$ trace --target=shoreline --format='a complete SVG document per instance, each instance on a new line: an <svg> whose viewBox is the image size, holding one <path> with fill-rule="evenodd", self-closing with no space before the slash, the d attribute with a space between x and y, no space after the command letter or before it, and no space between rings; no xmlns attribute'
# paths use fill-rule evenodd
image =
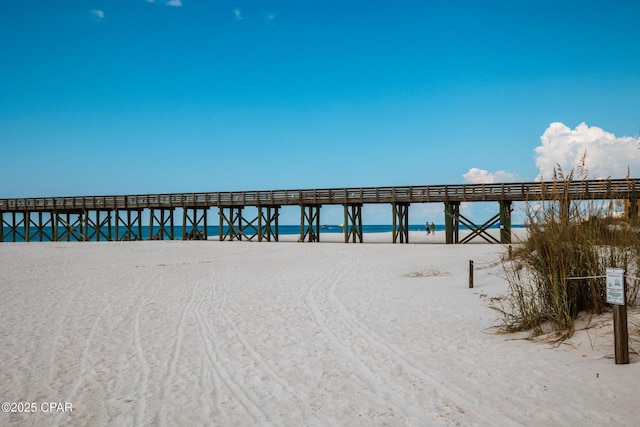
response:
<svg viewBox="0 0 640 427"><path fill-rule="evenodd" d="M406 243L395 243L398 244L445 244L445 230L439 231L427 235L425 230L416 231L410 230L408 234L410 240ZM123 243L130 242L153 241L199 241L197 240L183 240L180 238L159 240L143 238L139 240L107 240L103 239L99 240L94 239L85 241L71 240L60 240L56 241L50 240L39 241L35 240L31 240L28 242L21 240L15 242L6 240L0 243L0 245L4 244L19 243L95 243L118 242ZM392 231L381 231L377 232L362 232L363 239L362 244L371 243L389 243L393 244ZM319 242L300 242L301 243L344 243L344 232L327 232L322 230L319 234L320 238ZM279 234L278 241L273 240L267 241L265 238L262 243L299 242L299 234L288 233L290 234ZM512 228L512 244L515 244L526 235L527 229L523 227ZM477 236L468 243L474 244L497 243L488 241L479 236ZM499 240L501 230L494 228L487 230L488 234ZM237 242L241 241L255 243L257 243L257 236L251 240L244 238L241 240L231 240L225 239L224 241ZM460 241L468 235L472 234L472 230L460 230ZM219 234L207 236L207 241L220 241ZM355 242L351 241L348 243L359 244L361 242ZM180 236L176 233L176 237Z"/></svg>

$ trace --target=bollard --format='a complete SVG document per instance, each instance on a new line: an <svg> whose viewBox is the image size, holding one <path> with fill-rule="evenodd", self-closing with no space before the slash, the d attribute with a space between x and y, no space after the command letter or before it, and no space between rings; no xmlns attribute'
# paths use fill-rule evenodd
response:
<svg viewBox="0 0 640 427"><path fill-rule="evenodd" d="M473 282L473 272L474 264L473 260L470 260L469 263L469 288L473 288L474 287Z"/></svg>
<svg viewBox="0 0 640 427"><path fill-rule="evenodd" d="M615 364L629 364L629 350L628 343L629 341L628 334L626 298L626 291L627 287L626 280L626 276L624 276L623 285L624 304L620 305L614 305L613 308L614 330Z"/></svg>
<svg viewBox="0 0 640 427"><path fill-rule="evenodd" d="M626 294L627 285L625 271L619 268L606 268L606 303L612 304L614 337L615 361L616 364L629 364L628 332L627 319Z"/></svg>

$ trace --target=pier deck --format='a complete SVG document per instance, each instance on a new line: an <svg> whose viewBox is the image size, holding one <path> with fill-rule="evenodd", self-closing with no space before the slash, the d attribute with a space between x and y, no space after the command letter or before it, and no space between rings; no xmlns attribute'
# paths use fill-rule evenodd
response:
<svg viewBox="0 0 640 427"><path fill-rule="evenodd" d="M277 209L283 206L300 206L304 209L312 209L312 216L302 214L301 225L301 240L319 241L319 208L324 205L345 205L345 240L362 241L361 233L353 232L362 226L360 208L365 204L392 204L395 241L408 242L406 224L410 203L444 203L448 243L459 243L457 230L460 222L474 230L474 235L486 238L486 224L494 225L499 222L502 229L509 231L501 234L501 243L510 242L510 203L543 200L596 200L619 199L630 200L629 216L637 216L637 201L640 194L640 179L576 180L568 183L536 182L375 187L250 191L92 196L9 198L0 199L0 214L2 221L0 241L14 241L23 228L24 240L30 241L29 229L33 228L40 239L44 235L43 226L61 228L63 236L82 240L101 232L102 227L110 227L112 221L131 232L140 226L142 211L149 210L153 221L161 212L163 226L173 222L173 209L183 208L183 239L203 234L196 231L205 224L205 239L207 210L216 207L220 209L220 225L233 228L232 238L248 237L244 230L249 223L255 233L251 235L262 241L264 236L277 240ZM482 226L477 226L459 213L458 205L462 202L500 202L500 213ZM260 210L258 218L248 220L242 217L243 207L256 207ZM55 229L51 240L57 240L61 235ZM229 209L234 215L224 215L224 209ZM106 212L105 220L100 220L100 212ZM141 233L134 233L133 238L142 239ZM98 224L90 217L98 215ZM270 210L266 216L262 212L263 208ZM167 235L173 236L172 230L167 230Z"/></svg>

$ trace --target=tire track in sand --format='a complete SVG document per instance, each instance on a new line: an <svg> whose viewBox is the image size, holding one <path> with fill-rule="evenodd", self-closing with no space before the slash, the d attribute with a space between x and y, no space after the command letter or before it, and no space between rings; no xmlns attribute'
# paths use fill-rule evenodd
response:
<svg viewBox="0 0 640 427"><path fill-rule="evenodd" d="M121 299L130 299L130 295L138 290L140 281L138 281L136 286L132 286L129 291L121 295L117 295L107 302L102 310L95 319L86 338L79 360L79 366L76 378L67 395L60 401L65 402L74 402L74 397L82 384L87 371L86 364L86 360L90 350L93 337L97 328L105 314L109 311L115 302ZM63 412L58 412L53 420L52 425L59 425L61 418L66 414Z"/></svg>
<svg viewBox="0 0 640 427"><path fill-rule="evenodd" d="M133 422L133 426L142 426L144 423L144 416L146 409L146 400L145 396L150 370L148 365L144 356L144 350L142 347L140 337L140 315L143 309L149 300L159 292L163 285L163 277L160 277L160 282L152 296L144 297L139 305L134 317L133 333L132 333L136 357L140 373L140 378L138 382L136 396L136 404Z"/></svg>
<svg viewBox="0 0 640 427"><path fill-rule="evenodd" d="M336 308L353 333L365 339L368 343L395 363L405 373L421 380L430 387L438 394L451 402L448 406L455 408L467 414L471 413L474 419L482 421L485 425L513 425L514 421L505 417L501 414L494 411L481 408L456 392L445 386L443 381L432 374L428 374L416 367L401 355L393 350L393 345L388 343L371 331L349 312L335 294L336 287L339 280L332 280L326 291L328 301Z"/></svg>
<svg viewBox="0 0 640 427"><path fill-rule="evenodd" d="M324 285L338 282L344 277L353 257L350 253L347 257L342 259L339 265L335 267L310 284L305 295L305 301L311 311L316 324L329 343L354 365L360 376L385 395L406 414L416 419L423 425L432 425L438 421L419 405L410 402L389 383L387 378L382 378L379 374L390 369L385 366L376 368L377 376L363 359L363 357L358 356L357 351L351 344L353 340L344 335L356 333L347 325L341 325L341 330L329 326L328 320L338 320L328 312L331 310L321 306L314 294L321 291L320 287ZM387 364L385 361L375 363Z"/></svg>
<svg viewBox="0 0 640 427"><path fill-rule="evenodd" d="M181 351L182 343L184 336L184 323L187 313L193 312L192 307L198 282L198 281L191 287L191 291L189 299L182 309L177 323L175 329L175 336L169 357L167 370L161 383L162 385L159 398L160 406L158 413L158 419L160 427L166 425L166 416L167 406L166 397L167 391L173 383L175 376L177 364Z"/></svg>
<svg viewBox="0 0 640 427"><path fill-rule="evenodd" d="M393 349L393 345L386 343L373 332L369 330L350 313L335 294L337 286L347 277L349 266L353 265L355 256L347 253L341 263L311 284L307 289L306 301L312 312L317 325L330 343L352 362L361 376L390 398L405 413L429 425L436 423L455 424L471 420L486 425L514 425L513 421L489 408L482 408L455 391L446 386L444 381L419 369ZM415 386L411 382L412 377L419 380L429 388L425 391L434 397L426 401L415 394ZM432 406L424 407L427 402Z"/></svg>
<svg viewBox="0 0 640 427"><path fill-rule="evenodd" d="M264 357L259 354L247 340L238 327L236 323L227 312L226 307L228 292L236 277L233 274L229 279L224 281L225 285L219 309L220 314L232 333L236 341L240 343L246 355L242 355L238 354L238 356L243 357L258 370L266 375L272 381L268 384L276 390L280 396L286 395L300 413L301 419L305 425L309 425L315 418L307 408L295 397L292 386L285 379L281 378L269 364ZM274 418L279 418L277 414L273 414ZM290 413L286 414L290 417ZM280 419L280 423L284 422Z"/></svg>
<svg viewBox="0 0 640 427"><path fill-rule="evenodd" d="M199 332L207 358L209 365L208 371L215 373L234 399L242 407L246 414L252 418L256 423L264 423L269 421L268 417L256 402L255 396L249 396L247 388L235 381L232 375L220 361L225 360L221 351L216 342L217 337L211 321L209 317L211 311L207 309L209 301L215 301L216 295L216 281L214 281L203 294L194 312ZM212 381L216 386L216 390L221 390L218 382L212 375ZM217 404L220 408L221 414L223 414L222 405L217 399Z"/></svg>
<svg viewBox="0 0 640 427"><path fill-rule="evenodd" d="M61 293L63 295L70 295L70 297L65 299L64 307L61 314L59 316L57 324L54 328L55 334L52 338L48 354L47 385L52 384L54 377L54 372L55 362L58 344L63 326L71 305L80 289L85 285L82 283L78 284L73 291L68 291L72 286L67 271L69 262L68 258L65 257L62 265L58 267L58 272L51 274L52 277L57 278L59 277L59 280L54 279L53 286L59 281L68 283ZM59 307L59 304L52 304L52 307ZM54 317L51 315L46 317L49 318Z"/></svg>
<svg viewBox="0 0 640 427"><path fill-rule="evenodd" d="M215 355L211 348L210 336L204 324L207 318L203 313L208 313L208 303L213 296L213 286L208 286L202 294L202 296L194 308L193 314L201 341L203 350L201 358L200 381L201 387L205 390L212 390L214 407L210 415L213 420L214 415L222 413L221 397L222 387L220 383L222 381L219 376L214 365L215 363ZM200 402L203 407L208 403L207 395L203 393L200 397Z"/></svg>

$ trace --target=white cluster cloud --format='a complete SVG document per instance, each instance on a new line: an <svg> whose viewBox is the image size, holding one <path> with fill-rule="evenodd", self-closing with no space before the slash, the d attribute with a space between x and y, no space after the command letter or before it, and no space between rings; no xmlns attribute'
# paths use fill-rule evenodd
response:
<svg viewBox="0 0 640 427"><path fill-rule="evenodd" d="M243 18L241 10L237 9L234 9L233 13L236 20L242 20Z"/></svg>
<svg viewBox="0 0 640 427"><path fill-rule="evenodd" d="M466 182L475 184L503 182L511 182L518 181L518 177L517 174L512 173L500 170L492 173L487 170L480 169L475 167L470 169L467 173L463 174L463 178L464 178Z"/></svg>
<svg viewBox="0 0 640 427"><path fill-rule="evenodd" d="M89 11L90 16L94 19L96 20L100 20L104 19L105 15L103 10L96 10L98 9Z"/></svg>
<svg viewBox="0 0 640 427"><path fill-rule="evenodd" d="M180 7L182 6L182 1L180 0L169 0L164 3L169 6ZM149 3L155 3L155 0L145 0Z"/></svg>
<svg viewBox="0 0 640 427"><path fill-rule="evenodd" d="M561 122L550 124L541 137L541 146L535 147L536 159L536 165L540 171L536 180L552 180L554 168L559 166L565 174L573 170L577 174L584 156L585 174L591 179L609 178L625 178L629 169L634 177L640 173L640 138L628 137L618 137L598 127L582 123L572 130Z"/></svg>
<svg viewBox="0 0 640 427"><path fill-rule="evenodd" d="M572 129L560 122L551 123L540 138L542 144L534 149L536 156L535 163L538 170L536 181L553 179L554 170L560 168L564 174L569 174L573 169L575 178L582 178L581 173L588 179L625 178L629 170L632 176L640 176L640 137L619 137L596 126L588 126L585 122ZM511 182L520 180L517 174L501 170L494 172L474 167L463 175L464 180L469 183L484 183Z"/></svg>

